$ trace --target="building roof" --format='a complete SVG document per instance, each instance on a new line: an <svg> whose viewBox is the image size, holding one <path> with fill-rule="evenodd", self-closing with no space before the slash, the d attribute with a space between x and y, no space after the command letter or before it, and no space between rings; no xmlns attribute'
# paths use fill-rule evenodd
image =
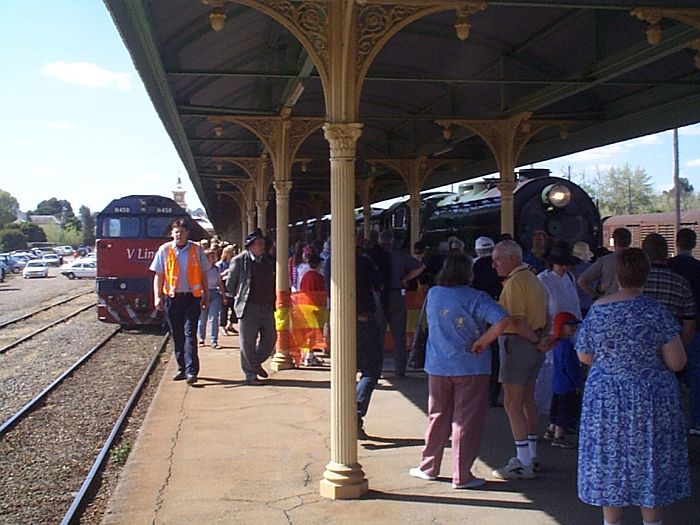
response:
<svg viewBox="0 0 700 525"><path fill-rule="evenodd" d="M358 117L364 128L357 145L356 177L377 176L373 201L407 194L407 187L396 170L384 162L372 173L372 159L413 159L421 156L459 161L436 169L423 186L427 189L497 171L493 154L482 138L469 128L453 127L447 137L436 120L504 119L530 111L533 121L555 120L566 125L546 127L523 146L519 166L700 121L700 59L692 44L700 39L700 15L695 0L642 0L633 2L596 0L455 2L355 0L354 9L360 25L360 49L375 49L393 22L405 24L374 55L362 85ZM326 119L325 95L316 60L323 55L329 0L283 2L223 1L224 26L218 33L210 27L211 2L180 0L123 1L105 0L158 112L181 157L199 197L217 229L238 216L231 211L237 205L225 195L239 190L216 182L223 178L246 180L246 173L233 162L217 166L217 157L255 158L265 154L265 143L245 126L226 122L217 137L212 116L278 116L290 110L291 116ZM319 128L302 143L296 157L308 159L306 170L293 167L290 221L312 215L306 203L327 198L329 191L329 145ZM468 18L471 29L467 39L460 40L455 33L458 6L484 5ZM312 49L304 47L283 22L289 19L304 27ZM648 25L649 13L660 13L656 25ZM420 11L426 5L433 5L432 12ZM653 9L635 13L634 8Z"/></svg>

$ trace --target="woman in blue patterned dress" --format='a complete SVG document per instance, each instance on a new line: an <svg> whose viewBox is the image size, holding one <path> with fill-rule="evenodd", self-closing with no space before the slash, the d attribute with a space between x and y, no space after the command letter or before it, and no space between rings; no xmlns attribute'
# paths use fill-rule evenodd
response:
<svg viewBox="0 0 700 525"><path fill-rule="evenodd" d="M578 494L580 499L589 504L603 507L604 523L614 525L620 522L623 508L630 505L640 506L644 524L660 524L663 508L678 499L690 495L689 469L685 429L678 384L673 372L682 370L687 359L679 336L680 328L665 307L653 299L641 294L651 264L643 250L632 248L620 253L617 274L619 291L600 300L593 305L581 327L576 346L580 361L592 365L585 387L580 429L578 475Z"/></svg>

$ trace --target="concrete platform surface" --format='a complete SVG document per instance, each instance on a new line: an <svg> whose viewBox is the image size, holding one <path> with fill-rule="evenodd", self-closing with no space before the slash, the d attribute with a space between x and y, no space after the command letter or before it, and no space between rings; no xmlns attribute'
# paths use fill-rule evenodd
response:
<svg viewBox="0 0 700 525"><path fill-rule="evenodd" d="M376 390L364 425L371 438L358 442L359 460L369 482L370 492L358 500L329 500L319 496L319 482L330 457L330 368L326 366L272 373L267 386L246 386L240 368L237 337L222 337L223 349L200 348L201 372L198 384L191 386L170 380L176 365L171 359L104 519L105 525L174 524L392 524L455 524L459 523L531 525L603 523L600 510L581 503L576 496L576 451L554 448L540 441L538 454L545 470L533 481L497 482L490 471L503 465L514 452L506 416L502 408L490 408L481 454L474 468L475 474L489 481L483 490L452 490L450 449L446 449L441 476L431 483L408 476L408 469L418 465L427 419L427 378L417 371L400 380L388 372ZM678 502L667 510L665 524L700 524L700 437L690 440L693 497ZM629 508L622 523L642 523L637 510Z"/></svg>

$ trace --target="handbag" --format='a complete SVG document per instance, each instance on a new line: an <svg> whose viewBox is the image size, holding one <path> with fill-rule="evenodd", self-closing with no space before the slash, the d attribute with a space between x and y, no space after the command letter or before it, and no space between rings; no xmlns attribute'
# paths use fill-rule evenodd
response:
<svg viewBox="0 0 700 525"><path fill-rule="evenodd" d="M426 347L428 336L428 329L426 311L427 295L423 302L417 322L414 334L411 350L408 361L408 365L413 369L418 370L424 368L426 355Z"/></svg>

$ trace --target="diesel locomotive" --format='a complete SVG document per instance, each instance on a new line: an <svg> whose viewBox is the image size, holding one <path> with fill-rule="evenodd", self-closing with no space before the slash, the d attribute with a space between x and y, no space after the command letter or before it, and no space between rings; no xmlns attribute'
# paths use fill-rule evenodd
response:
<svg viewBox="0 0 700 525"><path fill-rule="evenodd" d="M130 326L161 325L163 315L153 308L153 273L148 269L159 246L171 238L169 227L172 221L177 218L191 219L188 213L170 198L154 195L132 195L113 200L96 216L96 240L97 263L96 285L98 298L98 319L104 322ZM190 221L190 239L196 242L209 236L195 220Z"/></svg>

